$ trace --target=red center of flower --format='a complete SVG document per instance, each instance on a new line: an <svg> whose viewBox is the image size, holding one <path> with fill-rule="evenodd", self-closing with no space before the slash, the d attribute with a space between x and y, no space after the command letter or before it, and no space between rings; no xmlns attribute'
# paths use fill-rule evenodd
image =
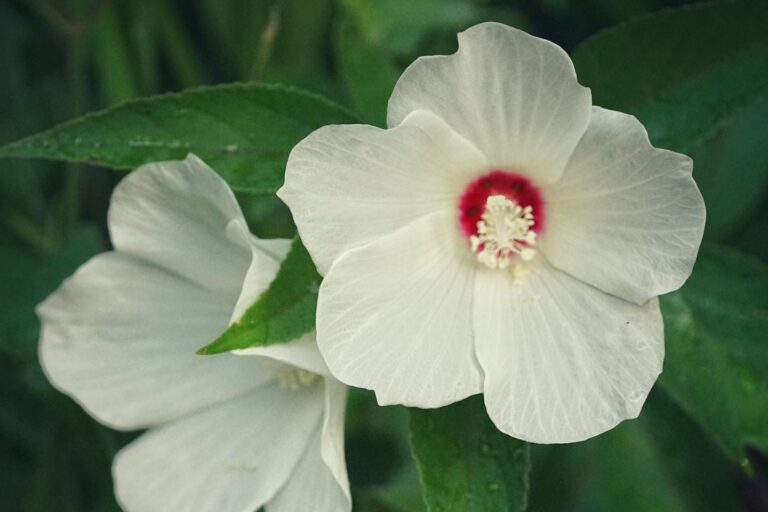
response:
<svg viewBox="0 0 768 512"><path fill-rule="evenodd" d="M514 202L522 208L530 206L532 210L534 222L529 229L537 234L542 231L545 225L544 220L544 202L539 189L527 178L517 173L501 170L494 170L470 182L459 201L459 220L462 231L468 238L478 234L478 225L486 208L487 201L490 196L501 195Z"/></svg>

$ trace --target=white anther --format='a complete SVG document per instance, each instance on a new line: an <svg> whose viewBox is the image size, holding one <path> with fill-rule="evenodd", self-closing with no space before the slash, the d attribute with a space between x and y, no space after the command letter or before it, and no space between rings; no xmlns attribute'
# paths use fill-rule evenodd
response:
<svg viewBox="0 0 768 512"><path fill-rule="evenodd" d="M487 198L485 208L480 220L477 224L477 234L470 237L471 248L477 255L478 260L490 268L507 269L517 256L524 261L529 261L535 257L536 251L533 247L536 243L536 233L530 229L535 223L532 206L522 207L516 202L502 195L492 195Z"/></svg>

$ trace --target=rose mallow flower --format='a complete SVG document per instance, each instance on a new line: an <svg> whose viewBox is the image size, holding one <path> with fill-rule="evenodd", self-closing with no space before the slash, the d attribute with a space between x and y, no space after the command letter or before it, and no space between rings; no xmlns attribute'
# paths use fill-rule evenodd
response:
<svg viewBox="0 0 768 512"><path fill-rule="evenodd" d="M85 264L37 309L42 322L40 353L45 374L56 387L74 398L96 419L116 429L149 429L117 455L113 467L117 499L126 511L252 512L264 506L267 512L293 512L300 510L335 512L351 510L343 447L343 419L347 388L329 375L311 334L286 344L245 350L246 355L199 356L195 351L221 334L270 283L289 247L288 240L259 240L250 234L233 193L221 179L201 161L190 155L185 161L144 165L121 181L112 197L108 221L114 251L97 256Z"/></svg>
<svg viewBox="0 0 768 512"><path fill-rule="evenodd" d="M388 103L388 130L363 125L327 126L312 133L293 149L279 196L289 205L302 238L324 278L317 311L318 346L334 376L349 384L375 390L379 403L434 408L483 392L488 414L501 430L520 439L546 443L584 440L637 415L663 364L663 325L656 296L679 288L691 271L702 236L705 214L702 198L692 178L692 162L687 156L652 147L643 126L633 116L592 106L590 90L580 85L568 55L554 44L498 23L482 23L460 34L456 54L418 58L401 76Z"/></svg>

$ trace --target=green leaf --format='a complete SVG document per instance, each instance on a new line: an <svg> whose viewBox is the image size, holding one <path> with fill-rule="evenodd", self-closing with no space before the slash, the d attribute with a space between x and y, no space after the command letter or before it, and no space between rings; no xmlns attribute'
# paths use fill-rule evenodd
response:
<svg viewBox="0 0 768 512"><path fill-rule="evenodd" d="M735 509L740 501L740 495L736 472L733 464L706 433L664 390L658 388L653 390L637 423L644 429L653 444L656 457L664 475L669 481L671 490L679 496L681 501L690 512L718 512ZM634 422L627 422L628 426Z"/></svg>
<svg viewBox="0 0 768 512"><path fill-rule="evenodd" d="M723 455L713 448L704 434L662 393L655 393L646 405L640 420L623 423L618 427L586 443L586 464L591 465L594 479L592 483L593 491L605 505L605 510L620 510L624 512L643 512L651 510L670 512L717 512L736 509L739 502L738 488L731 474L733 469Z"/></svg>
<svg viewBox="0 0 768 512"><path fill-rule="evenodd" d="M533 471L529 509L539 512L583 511L600 512L642 512L653 511L676 512L720 512L726 510L737 510L740 499L737 475L734 465L711 439L665 392L656 388L651 393L638 419L624 422L607 432L581 443L558 445L532 445Z"/></svg>
<svg viewBox="0 0 768 512"><path fill-rule="evenodd" d="M742 2L723 1L663 11L600 32L577 48L573 56L580 82L592 88L594 104L636 115L646 126L655 145L679 151L685 151L713 134L741 108L752 104L768 89L768 3L762 0Z"/></svg>
<svg viewBox="0 0 768 512"><path fill-rule="evenodd" d="M768 344L765 337L768 332L768 267L759 261L727 249L706 248L701 251L694 273L681 290L661 298L666 330L666 357L665 368L659 382L690 416L696 420L729 455L744 463L743 445L748 441L768 451Z"/></svg>
<svg viewBox="0 0 768 512"><path fill-rule="evenodd" d="M478 395L440 409L410 409L411 444L424 490L424 497L429 512L508 512L526 510L530 465L528 445L500 432L487 416L482 396Z"/></svg>
<svg viewBox="0 0 768 512"><path fill-rule="evenodd" d="M133 101L114 108L80 118L43 133L0 147L0 157L42 158L91 163L119 169L131 169L147 162L182 159L189 153L194 153L214 168L236 190L255 192L273 192L281 185L287 156L293 146L312 131L327 124L355 122L356 117L345 109L315 94L284 86L259 84L231 84L195 89Z"/></svg>
<svg viewBox="0 0 768 512"><path fill-rule="evenodd" d="M310 257L300 240L296 237L287 256L272 283L245 313L239 322L232 325L217 339L199 350L199 354L207 355L256 346L262 346L289 342L315 329L315 316L320 278Z"/></svg>
<svg viewBox="0 0 768 512"><path fill-rule="evenodd" d="M768 95L765 95L759 102L742 110L724 129L691 150L690 155L694 160L694 176L705 201L707 211L706 238L713 240L722 239L735 229L739 229L749 216L760 204L768 187L768 144L765 144L765 127L768 116ZM754 236L754 241L766 237Z"/></svg>
<svg viewBox="0 0 768 512"><path fill-rule="evenodd" d="M768 195L763 200L762 208L749 218L731 238L729 241L731 245L741 250L759 257L764 261L768 261L768 239L765 235L768 231Z"/></svg>

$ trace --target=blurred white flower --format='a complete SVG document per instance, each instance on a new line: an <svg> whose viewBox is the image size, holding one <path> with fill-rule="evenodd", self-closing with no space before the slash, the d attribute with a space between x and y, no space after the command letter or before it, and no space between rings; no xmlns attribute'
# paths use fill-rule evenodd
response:
<svg viewBox="0 0 768 512"><path fill-rule="evenodd" d="M113 467L117 498L126 511L169 511L252 512L264 506L268 512L310 510L334 512L351 510L343 447L343 419L347 388L328 374L311 335L291 343L247 350L248 355L198 356L194 351L221 334L270 283L289 247L288 240L258 240L250 234L233 193L219 177L199 159L190 155L185 161L144 165L123 180L113 194L109 215L109 228L114 249L87 262L37 309L42 322L40 353L44 371L55 386L75 399L99 421L116 429L150 429L118 454Z"/></svg>
<svg viewBox="0 0 768 512"><path fill-rule="evenodd" d="M333 374L346 383L375 390L380 403L436 408L483 391L489 414L501 431L534 442L571 442L591 437L638 413L663 364L663 325L656 296L680 287L690 273L702 236L705 214L702 199L691 176L692 162L687 156L651 147L644 127L632 116L592 106L590 91L578 84L571 60L559 46L503 25L485 22L460 34L457 54L419 58L403 73L389 101L387 130L359 125L323 127L294 147L280 196L290 207L304 242L325 278L320 291L317 321L319 347Z"/></svg>

